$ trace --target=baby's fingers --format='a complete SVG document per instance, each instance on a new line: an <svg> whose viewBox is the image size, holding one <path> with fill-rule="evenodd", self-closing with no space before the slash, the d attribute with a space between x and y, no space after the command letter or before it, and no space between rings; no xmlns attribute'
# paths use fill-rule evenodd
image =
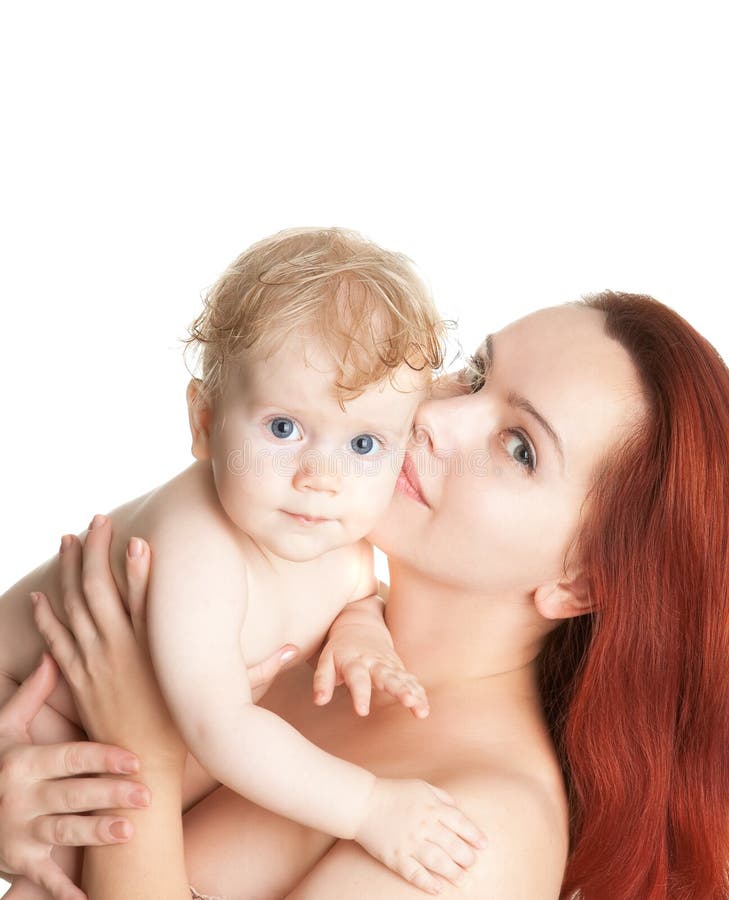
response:
<svg viewBox="0 0 729 900"><path fill-rule="evenodd" d="M335 686L336 678L336 671L333 656L330 652L322 652L319 659L313 679L314 702L318 705L324 705L331 700Z"/></svg>
<svg viewBox="0 0 729 900"><path fill-rule="evenodd" d="M432 895L440 894L442 889L439 880L434 877L420 861L413 856L405 858L397 872L412 884L424 891Z"/></svg>
<svg viewBox="0 0 729 900"><path fill-rule="evenodd" d="M439 825L428 834L428 839L441 848L448 856L452 860L464 869L468 868L476 862L476 854L472 846L447 827L443 825Z"/></svg>
<svg viewBox="0 0 729 900"><path fill-rule="evenodd" d="M351 694L355 711L361 716L368 715L370 708L372 682L370 672L367 666L360 662L355 661L347 664L343 670L344 680Z"/></svg>
<svg viewBox="0 0 729 900"><path fill-rule="evenodd" d="M411 855L424 867L430 872L429 876L437 886L440 893L440 884L433 876L438 875L457 886L461 885L465 877L465 872L451 857L445 850L436 843L426 840Z"/></svg>
<svg viewBox="0 0 729 900"><path fill-rule="evenodd" d="M429 713L429 704L424 690L415 677L403 670L393 669L385 664L378 664L372 668L372 682L375 687L390 694L401 702L405 707L410 708L413 714L418 718L426 718Z"/></svg>
<svg viewBox="0 0 729 900"><path fill-rule="evenodd" d="M467 842L478 849L482 849L486 846L487 840L485 835L470 819L455 806L448 806L444 805L438 817L441 824ZM440 789L432 788L438 793Z"/></svg>

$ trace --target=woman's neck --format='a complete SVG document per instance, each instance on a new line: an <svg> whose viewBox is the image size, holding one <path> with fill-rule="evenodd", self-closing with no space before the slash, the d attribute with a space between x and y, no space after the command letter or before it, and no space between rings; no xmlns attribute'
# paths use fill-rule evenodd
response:
<svg viewBox="0 0 729 900"><path fill-rule="evenodd" d="M390 560L391 585L385 611L385 618L397 652L408 670L414 672L428 692L453 685L464 689L466 682L478 681L485 690L491 687L497 692L526 689L531 696L536 690L536 659L551 624L538 615L528 595L508 597L468 593L461 588L433 582L407 566Z"/></svg>

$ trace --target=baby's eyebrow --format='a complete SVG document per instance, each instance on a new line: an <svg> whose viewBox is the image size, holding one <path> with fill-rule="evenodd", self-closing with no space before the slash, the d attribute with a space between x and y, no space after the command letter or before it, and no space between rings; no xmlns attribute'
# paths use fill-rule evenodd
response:
<svg viewBox="0 0 729 900"><path fill-rule="evenodd" d="M513 391L507 395L507 402L510 407L520 409L532 416L553 442L561 462L561 470L564 475L565 459L562 440L559 435L544 416L540 414L528 399ZM489 334L477 352L482 356L484 367L484 373L488 373L493 369L494 361L494 352L493 335Z"/></svg>

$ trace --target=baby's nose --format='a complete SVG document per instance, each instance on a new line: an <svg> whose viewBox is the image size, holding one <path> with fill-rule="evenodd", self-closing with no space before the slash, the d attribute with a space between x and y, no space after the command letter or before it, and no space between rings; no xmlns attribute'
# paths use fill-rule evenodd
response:
<svg viewBox="0 0 729 900"><path fill-rule="evenodd" d="M325 492L335 494L341 489L341 473L339 464L334 456L315 452L302 454L294 479L294 486L299 490Z"/></svg>

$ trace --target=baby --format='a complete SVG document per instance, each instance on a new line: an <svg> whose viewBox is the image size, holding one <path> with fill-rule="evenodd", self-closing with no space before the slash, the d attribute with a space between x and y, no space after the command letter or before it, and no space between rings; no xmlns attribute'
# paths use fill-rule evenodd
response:
<svg viewBox="0 0 729 900"><path fill-rule="evenodd" d="M114 530L110 568L124 595L124 551L130 535L145 537L154 555L147 606L151 658L167 704L190 751L185 780L186 803L212 789L211 778L278 814L334 836L358 841L368 852L407 879L424 885L424 870L450 872L465 839L479 847L476 826L423 781L383 779L319 749L272 712L256 704L268 685L251 690L246 671L284 643L296 644L306 659L340 631L357 651L358 636L376 634L386 654L393 646L384 622L370 546L364 539L388 504L397 481L416 408L428 390L433 369L441 365L443 329L429 295L405 258L384 250L352 232L335 229L299 229L282 232L252 246L233 262L207 295L204 311L193 324L189 342L202 348L202 378L191 380L187 394L194 463L170 481L109 513ZM12 587L0 601L0 702L4 701L36 663L45 645L35 629L29 592L38 589L53 599L61 596L55 557ZM68 686L62 680L30 730L35 744L78 738L79 717ZM371 673L372 681L427 715L422 689L405 671L394 671L386 686Z"/></svg>

